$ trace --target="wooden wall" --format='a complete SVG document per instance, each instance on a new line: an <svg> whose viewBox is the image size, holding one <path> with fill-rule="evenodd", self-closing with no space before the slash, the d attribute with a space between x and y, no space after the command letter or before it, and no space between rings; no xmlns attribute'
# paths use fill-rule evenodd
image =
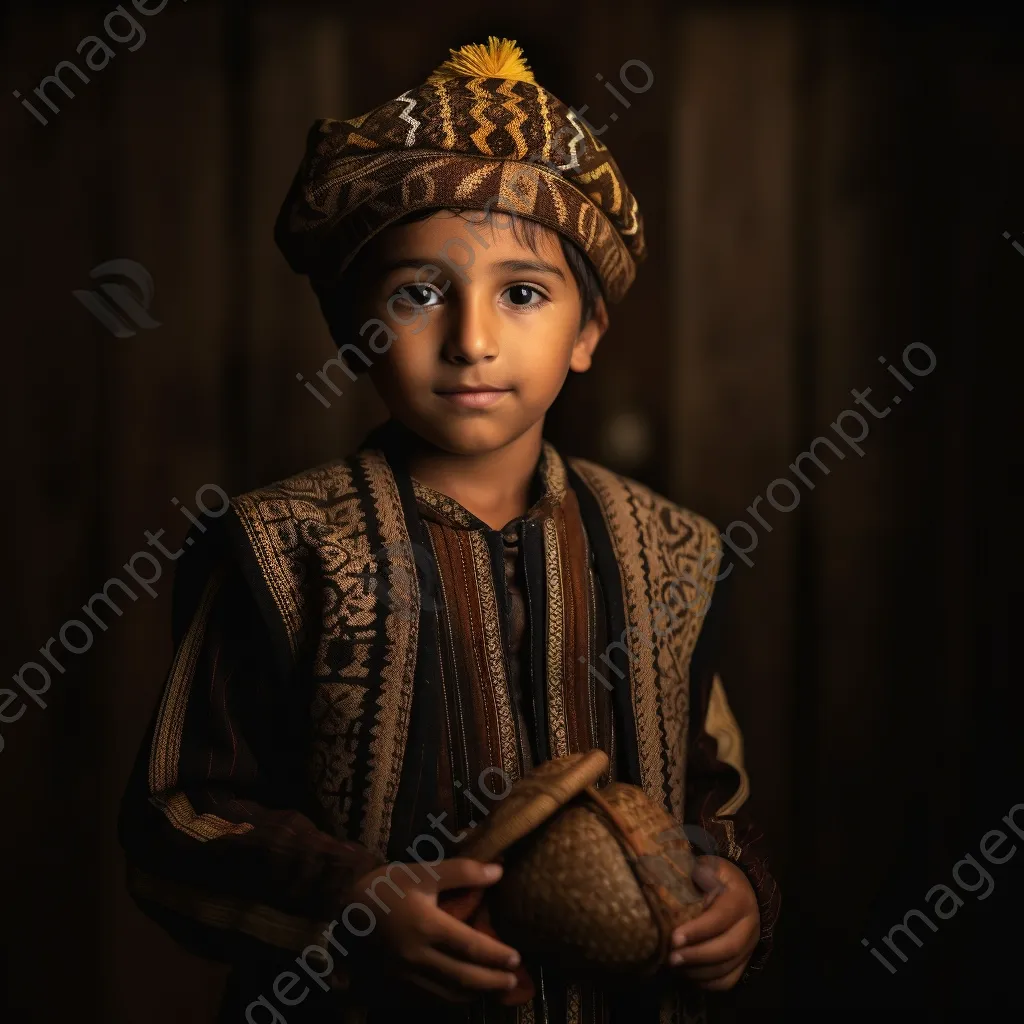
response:
<svg viewBox="0 0 1024 1024"><path fill-rule="evenodd" d="M789 1005L1000 1005L1010 983L993 980L1022 889L1012 876L992 901L912 957L891 977L860 944L866 936L874 946L939 881L950 885L953 865L1019 799L1019 742L1010 739L1008 666L992 664L991 650L1008 650L1003 617L1020 585L1012 570L998 572L994 551L1016 566L1020 555L1000 540L1020 510L1019 403L1014 397L1023 280L999 224L1020 218L1021 196L1012 183L1024 152L1009 126L1020 118L1024 89L1021 61L992 19L954 23L849 11L703 10L682 17L672 169L675 323L671 487L720 523L747 522L732 532L754 563L735 572L734 643L729 652L733 704L746 729L755 801L775 846L786 902L781 936L786 970L766 977L763 992ZM855 388L885 415L877 419L861 407L869 432L856 453L829 426L855 405ZM822 434L838 442L844 459L819 446L828 476L802 462L814 485L808 488L790 466ZM922 343L936 354L936 369L917 379L900 362L905 346ZM888 374L882 360L902 369L913 393ZM980 992L968 978L983 971L988 988ZM842 424L855 437L860 429L847 414Z"/></svg>
<svg viewBox="0 0 1024 1024"><path fill-rule="evenodd" d="M541 82L596 123L618 111L605 136L642 204L651 252L587 376L572 381L550 417L551 437L571 452L607 461L726 526L744 511L851 402L850 388L898 394L877 357L896 362L907 343L927 341L940 363L863 442L788 513L767 509L751 567L738 571L725 683L747 736L755 806L772 841L785 899L782 944L760 987L738 999L740 1006L950 1000L947 976L992 974L1004 947L991 939L1014 890L1009 863L990 902L971 906L890 979L859 944L885 933L1024 793L1015 781L1010 726L1012 612L1021 607L1014 523L1019 520L1019 406L1012 357L1021 340L1024 261L1001 233L1024 240L1019 23L977 11L956 21L843 10L598 3L579 11L531 2L487 11L460 1L435 18L414 5L174 3L146 22L146 44L119 54L44 128L12 99L0 106L6 221L4 431L11 494L5 506L11 593L1 650L14 672L159 528L173 546L189 525L170 499L192 508L204 483L238 492L346 451L382 413L365 380L323 409L294 378L312 376L331 352L313 297L272 246L272 223L314 117L360 113L422 80L453 46L494 33L518 38ZM114 830L118 798L170 658L167 575L54 679L47 702L0 731L2 957L11 1020L50 1021L86 1006L111 1023L211 1021L222 972L180 951L129 902ZM92 3L5 11L0 49L8 90L30 91L110 9ZM119 256L140 261L154 276L157 329L116 340L71 295L96 264ZM601 86L631 57L649 64L656 82L625 111ZM975 1006L980 996L966 979L956 992Z"/></svg>

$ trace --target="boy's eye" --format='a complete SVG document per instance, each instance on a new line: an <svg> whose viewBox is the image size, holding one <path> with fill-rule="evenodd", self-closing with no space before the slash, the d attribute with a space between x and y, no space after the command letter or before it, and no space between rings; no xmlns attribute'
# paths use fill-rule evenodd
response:
<svg viewBox="0 0 1024 1024"><path fill-rule="evenodd" d="M515 284L506 289L509 299L510 304L514 306L525 307L540 305L545 298L538 288L524 284ZM541 301L531 302L531 298L535 296Z"/></svg>
<svg viewBox="0 0 1024 1024"><path fill-rule="evenodd" d="M440 301L441 296L436 290L427 285L415 284L409 284L398 289L396 296L409 302L415 306L427 307L436 304L430 301L431 297L435 297Z"/></svg>

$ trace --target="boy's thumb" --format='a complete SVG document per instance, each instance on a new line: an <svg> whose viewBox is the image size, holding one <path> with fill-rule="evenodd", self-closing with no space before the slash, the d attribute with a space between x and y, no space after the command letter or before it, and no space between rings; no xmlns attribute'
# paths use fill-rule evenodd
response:
<svg viewBox="0 0 1024 1024"><path fill-rule="evenodd" d="M716 891L721 887L714 864L705 857L699 858L691 876L694 883L705 893Z"/></svg>
<svg viewBox="0 0 1024 1024"><path fill-rule="evenodd" d="M437 884L438 891L443 891L447 889L491 885L501 877L502 869L499 864L486 864L467 858L454 858L435 868L441 877Z"/></svg>

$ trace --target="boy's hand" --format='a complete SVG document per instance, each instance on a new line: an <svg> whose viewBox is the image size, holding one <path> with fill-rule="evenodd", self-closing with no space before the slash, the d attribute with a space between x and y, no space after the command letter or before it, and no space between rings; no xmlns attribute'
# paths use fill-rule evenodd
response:
<svg viewBox="0 0 1024 1024"><path fill-rule="evenodd" d="M375 897L389 907L390 913L379 910L374 935L389 953L390 966L396 974L419 987L449 1001L466 1002L487 991L507 991L516 985L516 975L510 971L520 963L519 954L512 948L462 922L438 907L438 893L451 889L485 887L494 884L502 875L501 865L488 865L466 858L451 858L432 866L439 879L435 880L421 865L409 865L421 881L415 884L406 872L393 870L391 876L401 893L389 885L377 885ZM358 900L376 878L386 874L383 866L360 879L353 888L353 898Z"/></svg>
<svg viewBox="0 0 1024 1024"><path fill-rule="evenodd" d="M723 991L731 988L739 981L758 941L760 932L760 915L754 891L742 871L730 861L716 856L700 856L693 874L693 881L706 893L703 914L674 930L672 937L672 951L668 960L684 976L708 991Z"/></svg>

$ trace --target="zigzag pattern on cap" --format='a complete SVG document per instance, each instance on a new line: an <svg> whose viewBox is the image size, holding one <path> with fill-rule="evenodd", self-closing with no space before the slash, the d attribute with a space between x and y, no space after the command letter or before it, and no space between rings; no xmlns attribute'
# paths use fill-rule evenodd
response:
<svg viewBox="0 0 1024 1024"><path fill-rule="evenodd" d="M413 210L435 207L496 210L536 220L574 240L589 257L611 302L620 299L634 280L636 265L646 256L642 220L637 203L609 151L575 113L537 83L514 41L490 36L487 47L475 43L457 50L420 85L364 114L344 120L322 119L310 129L305 156L280 213L275 235L292 268L322 282L338 276L373 235Z"/></svg>

